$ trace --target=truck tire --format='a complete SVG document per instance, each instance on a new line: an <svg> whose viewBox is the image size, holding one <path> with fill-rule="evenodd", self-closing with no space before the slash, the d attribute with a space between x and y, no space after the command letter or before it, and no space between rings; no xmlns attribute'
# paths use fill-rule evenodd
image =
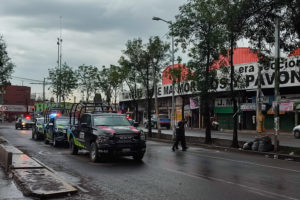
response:
<svg viewBox="0 0 300 200"><path fill-rule="evenodd" d="M144 152L138 152L134 155L133 156L134 160L139 161L141 161L142 160L144 156Z"/></svg>
<svg viewBox="0 0 300 200"><path fill-rule="evenodd" d="M71 138L69 143L70 143L69 147L70 145L71 154L73 155L77 155L78 153L78 148L74 143L74 142L73 138Z"/></svg>
<svg viewBox="0 0 300 200"><path fill-rule="evenodd" d="M58 142L56 140L56 136L54 134L53 139L53 147L57 147L58 146Z"/></svg>
<svg viewBox="0 0 300 200"><path fill-rule="evenodd" d="M296 138L300 138L300 131L296 130L295 132L294 130L294 137Z"/></svg>
<svg viewBox="0 0 300 200"><path fill-rule="evenodd" d="M95 142L92 142L90 152L90 159L92 162L96 162L100 159L99 158L98 148Z"/></svg>

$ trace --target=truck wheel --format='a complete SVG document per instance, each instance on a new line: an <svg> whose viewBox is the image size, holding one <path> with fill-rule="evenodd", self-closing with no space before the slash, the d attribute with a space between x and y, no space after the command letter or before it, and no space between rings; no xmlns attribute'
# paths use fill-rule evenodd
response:
<svg viewBox="0 0 300 200"><path fill-rule="evenodd" d="M78 153L78 148L74 143L74 141L72 137L70 140L70 146L71 154L73 155L77 155Z"/></svg>
<svg viewBox="0 0 300 200"><path fill-rule="evenodd" d="M38 134L34 131L33 130L32 135L33 140L38 140Z"/></svg>
<svg viewBox="0 0 300 200"><path fill-rule="evenodd" d="M45 144L49 144L49 141L46 137L44 141Z"/></svg>
<svg viewBox="0 0 300 200"><path fill-rule="evenodd" d="M91 147L90 154L90 158L92 162L97 162L99 158L98 152L98 148L95 142L92 142Z"/></svg>
<svg viewBox="0 0 300 200"><path fill-rule="evenodd" d="M300 133L297 129L295 132L294 130L294 137L296 138L300 138Z"/></svg>
<svg viewBox="0 0 300 200"><path fill-rule="evenodd" d="M142 160L144 156L144 152L138 152L133 156L134 160L139 161L141 161Z"/></svg>
<svg viewBox="0 0 300 200"><path fill-rule="evenodd" d="M56 140L56 136L53 136L53 146L56 147L58 146L58 142Z"/></svg>

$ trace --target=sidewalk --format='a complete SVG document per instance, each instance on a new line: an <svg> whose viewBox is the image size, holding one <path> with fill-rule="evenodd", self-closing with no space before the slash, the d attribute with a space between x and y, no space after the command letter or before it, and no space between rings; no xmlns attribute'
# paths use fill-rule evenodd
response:
<svg viewBox="0 0 300 200"><path fill-rule="evenodd" d="M15 184L13 180L4 173L4 170L1 166L0 169L0 199L31 199L29 198L24 197L21 191L19 191Z"/></svg>
<svg viewBox="0 0 300 200"><path fill-rule="evenodd" d="M201 146L205 148L211 148L224 149L232 151L238 151L251 153L267 154L274 157L275 153L271 152L244 151L241 148L245 142L253 141L257 137L261 137L266 135L270 136L274 144L273 132L269 131L262 134L257 134L256 131L250 131L246 130L238 131L238 140L240 149L230 148L232 141L232 130L216 131L212 131L211 134L212 140L212 144L208 145L204 144L205 142L205 129L186 129L185 136L186 134L186 140L188 144L192 145ZM291 133L287 132L280 132L279 137L279 142L280 151L276 155L282 158L286 159L290 159L300 161L300 139L296 139ZM157 129L152 129L152 134L151 138L148 134L149 139L172 143L172 136L173 132L172 130L162 129L160 136L157 132ZM142 128L145 133L148 133L148 129Z"/></svg>
<svg viewBox="0 0 300 200"><path fill-rule="evenodd" d="M25 196L29 196L41 198L46 198L69 195L73 193L77 192L77 189L53 173L48 167L41 163L37 160L28 156L18 149L8 143L4 138L0 137L0 146L2 154L11 153L12 157L11 162L4 160L4 163L0 163L5 166L9 166L9 174L11 173L14 180ZM3 176L0 176L0 184L3 180L5 186L7 190L0 191L0 199L2 199L2 195L10 195L11 193L10 188L16 186L13 184L8 184L14 182L10 179L5 180ZM1 167L2 174L5 171ZM21 193L18 190L16 193L17 194ZM8 192L8 194L5 193ZM7 197L10 198L10 196Z"/></svg>

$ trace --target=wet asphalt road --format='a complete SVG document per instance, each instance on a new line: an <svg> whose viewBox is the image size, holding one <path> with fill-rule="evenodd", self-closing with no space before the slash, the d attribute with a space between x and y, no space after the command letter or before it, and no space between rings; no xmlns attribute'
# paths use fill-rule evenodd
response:
<svg viewBox="0 0 300 200"><path fill-rule="evenodd" d="M300 139L296 139L293 135L292 131L290 132L284 133L280 133L278 137L279 141L280 141L280 145L284 146L295 147L300 147ZM260 135L255 133L251 133L239 132L238 130L238 139L241 141L245 141L245 142L249 141L253 141L255 137L259 137L267 135L269 135L274 143L274 136L266 133ZM232 140L232 132L216 131L212 130L211 134L212 138L217 138L221 139ZM187 135L185 136L205 137L205 130L193 129L186 129L185 134ZM161 129L162 133L171 135L172 134L172 130L168 130L164 128ZM148 129L141 127L145 132L148 132ZM152 129L153 132L156 133L158 129Z"/></svg>
<svg viewBox="0 0 300 200"><path fill-rule="evenodd" d="M252 199L300 199L300 163L288 161L271 159L261 156L211 150L199 148L189 148L187 152L178 151L174 153L168 144L147 141L147 151L142 163L134 161L132 158L122 158L114 160L110 160L103 163L90 163L87 152L81 152L80 155L70 155L68 149L64 147L55 148L49 145L45 145L42 141L33 141L31 138L31 130L15 130L13 126L8 126L4 127L0 125L0 135L4 136L10 143L16 146L30 156L36 158L51 168L55 170L58 175L79 188L79 193L70 197L59 199L126 199L130 200L139 199L189 199L193 200L198 199L241 199L245 200Z"/></svg>

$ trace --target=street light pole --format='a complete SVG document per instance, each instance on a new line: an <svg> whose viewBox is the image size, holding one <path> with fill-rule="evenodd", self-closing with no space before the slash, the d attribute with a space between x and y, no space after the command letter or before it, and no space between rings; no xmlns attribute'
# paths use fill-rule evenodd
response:
<svg viewBox="0 0 300 200"><path fill-rule="evenodd" d="M173 74L174 66L174 41L173 30L172 21L168 21L160 18L158 17L153 17L152 20L159 21L163 21L171 25L171 30L172 46L172 102L171 119L171 124L173 132L173 135L175 135L175 118L174 120L175 116L174 114L175 106L175 97L174 99L175 94L175 90L174 86L175 87Z"/></svg>

